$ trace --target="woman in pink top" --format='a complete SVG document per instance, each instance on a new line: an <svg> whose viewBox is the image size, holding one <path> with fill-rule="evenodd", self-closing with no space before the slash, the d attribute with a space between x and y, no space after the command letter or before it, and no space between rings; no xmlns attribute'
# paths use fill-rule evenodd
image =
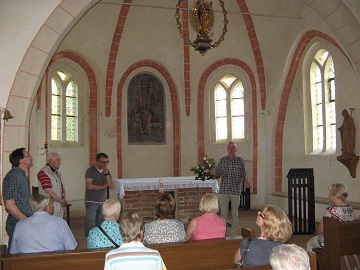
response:
<svg viewBox="0 0 360 270"><path fill-rule="evenodd" d="M217 238L224 238L226 231L226 223L224 219L220 218L217 214L219 211L218 201L217 197L213 194L205 194L202 198L200 202L199 209L202 215L191 220L186 231L186 236L187 240L191 239L196 240L210 239Z"/></svg>

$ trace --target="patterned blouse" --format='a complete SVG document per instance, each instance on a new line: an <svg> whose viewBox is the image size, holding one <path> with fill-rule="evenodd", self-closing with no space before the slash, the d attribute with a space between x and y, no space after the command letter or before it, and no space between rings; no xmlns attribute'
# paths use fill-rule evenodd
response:
<svg viewBox="0 0 360 270"><path fill-rule="evenodd" d="M353 209L350 205L345 205L341 206L337 205L329 205L326 210L328 210L330 213L332 218L335 218L340 220L340 222L352 221L356 220L356 215ZM320 235L318 235L318 242L321 247L325 246L324 245L324 235L322 234Z"/></svg>
<svg viewBox="0 0 360 270"><path fill-rule="evenodd" d="M87 241L87 247L88 249L92 248L96 248L115 247L115 246L101 231L98 227L95 227L90 230L89 235ZM101 228L111 237L114 242L120 246L123 242L123 240L120 233L119 224L115 221L105 221L101 224Z"/></svg>
<svg viewBox="0 0 360 270"><path fill-rule="evenodd" d="M186 241L186 236L184 226L182 222L172 219L168 220L156 220L145 224L145 229L143 243L146 244L153 244L162 243L177 242Z"/></svg>

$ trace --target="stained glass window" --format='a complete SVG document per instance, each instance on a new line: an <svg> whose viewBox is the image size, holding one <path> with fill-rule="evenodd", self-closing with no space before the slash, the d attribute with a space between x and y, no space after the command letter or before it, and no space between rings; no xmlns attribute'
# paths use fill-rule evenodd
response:
<svg viewBox="0 0 360 270"><path fill-rule="evenodd" d="M312 109L313 144L313 151L317 152L334 151L336 150L336 120L335 97L335 77L334 64L331 55L326 50L319 50L316 54L311 65L310 72L311 97Z"/></svg>
<svg viewBox="0 0 360 270"><path fill-rule="evenodd" d="M235 76L227 75L222 77L216 86L214 91L215 107L215 118L216 140L235 139L241 139L245 137L245 127L244 123L245 119L244 114L244 89L242 84Z"/></svg>
<svg viewBox="0 0 360 270"><path fill-rule="evenodd" d="M57 77L55 74L51 81L51 141L72 142L76 142L78 139L78 90L77 83L72 78L71 73L63 71L57 71Z"/></svg>

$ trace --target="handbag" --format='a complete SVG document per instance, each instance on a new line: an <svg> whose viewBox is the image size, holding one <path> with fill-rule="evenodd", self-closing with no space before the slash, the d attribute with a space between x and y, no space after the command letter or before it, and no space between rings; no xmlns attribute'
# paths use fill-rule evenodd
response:
<svg viewBox="0 0 360 270"><path fill-rule="evenodd" d="M252 238L248 238L245 248L243 252L243 254L240 261L237 264L237 265L236 269L245 268L246 266L246 262L247 252L248 254L250 244L252 240Z"/></svg>
<svg viewBox="0 0 360 270"><path fill-rule="evenodd" d="M103 234L107 237L116 248L120 247L119 246L116 242L115 244L115 240L114 242L113 239L105 232L101 226L98 226L98 227Z"/></svg>

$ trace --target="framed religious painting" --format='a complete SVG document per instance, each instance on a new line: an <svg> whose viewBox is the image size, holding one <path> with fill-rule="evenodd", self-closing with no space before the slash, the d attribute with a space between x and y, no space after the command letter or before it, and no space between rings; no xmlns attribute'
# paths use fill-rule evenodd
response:
<svg viewBox="0 0 360 270"><path fill-rule="evenodd" d="M164 89L162 84L158 78L151 74L143 73L135 76L129 83L128 92L127 108L128 120L127 124L128 128L128 144L165 144L165 118L166 120L165 112Z"/></svg>

